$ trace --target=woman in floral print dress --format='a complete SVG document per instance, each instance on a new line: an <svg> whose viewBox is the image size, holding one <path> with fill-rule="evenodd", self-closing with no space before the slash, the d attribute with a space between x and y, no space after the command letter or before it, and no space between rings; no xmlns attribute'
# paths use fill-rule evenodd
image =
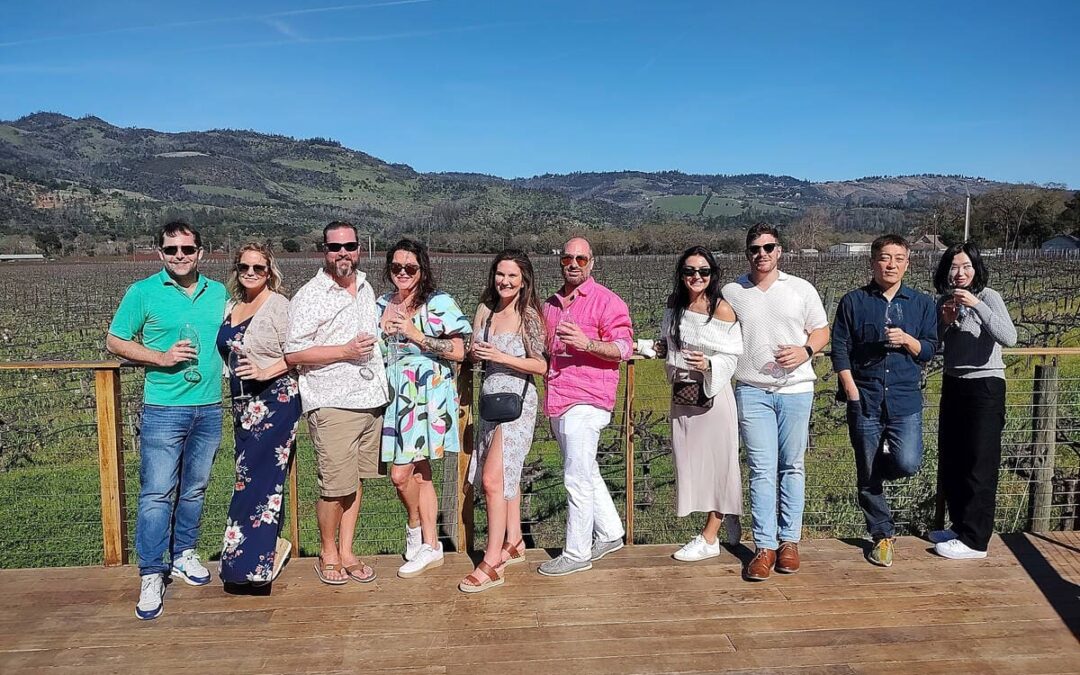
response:
<svg viewBox="0 0 1080 675"><path fill-rule="evenodd" d="M432 479L430 460L442 458L446 452L459 452L458 419L459 403L454 378L454 362L463 361L466 351L465 340L472 332L471 324L450 296L437 290L426 247L415 241L403 238L388 251L384 276L397 289L382 296L377 302L380 315L380 336L386 344L387 375L390 388L390 400L383 416L382 460L390 465L390 475L408 515L405 556L406 562L398 571L398 576L409 578L442 564L443 554L437 535L438 499Z"/></svg>
<svg viewBox="0 0 1080 675"><path fill-rule="evenodd" d="M220 574L225 583L262 585L273 580L291 549L289 542L278 538L282 523L283 489L292 455L301 408L296 379L285 364L281 348L287 326L289 301L279 293L281 278L271 251L261 244L246 244L239 252L226 284L233 297L218 335L217 344L228 370L234 425L236 478L223 541Z"/></svg>

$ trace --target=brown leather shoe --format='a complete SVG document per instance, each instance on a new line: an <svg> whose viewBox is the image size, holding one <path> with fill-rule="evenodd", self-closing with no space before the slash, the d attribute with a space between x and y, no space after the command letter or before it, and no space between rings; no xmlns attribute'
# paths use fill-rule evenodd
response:
<svg viewBox="0 0 1080 675"><path fill-rule="evenodd" d="M768 579L773 568L776 562L776 551L771 549L758 549L754 557L747 566L744 575L747 580L759 581Z"/></svg>
<svg viewBox="0 0 1080 675"><path fill-rule="evenodd" d="M788 574L792 574L798 572L800 568L800 559L798 549L798 544L795 542L782 542L777 552L777 558L775 568L777 572Z"/></svg>

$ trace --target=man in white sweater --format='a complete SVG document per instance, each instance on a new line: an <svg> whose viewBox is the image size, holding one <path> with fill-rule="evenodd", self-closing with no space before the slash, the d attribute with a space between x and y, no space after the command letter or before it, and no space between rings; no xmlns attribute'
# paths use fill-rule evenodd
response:
<svg viewBox="0 0 1080 675"><path fill-rule="evenodd" d="M824 348L830 338L827 316L816 288L808 282L778 269L782 250L776 228L764 223L751 226L746 237L746 251L750 272L722 289L723 296L734 309L742 328L744 350L737 363L735 391L741 438L747 452L753 535L757 552L744 572L745 579L757 581L767 579L774 568L779 572L794 573L800 568L798 548L801 533L805 486L804 457L808 442L809 420L813 403L815 374L811 363L812 355Z"/></svg>

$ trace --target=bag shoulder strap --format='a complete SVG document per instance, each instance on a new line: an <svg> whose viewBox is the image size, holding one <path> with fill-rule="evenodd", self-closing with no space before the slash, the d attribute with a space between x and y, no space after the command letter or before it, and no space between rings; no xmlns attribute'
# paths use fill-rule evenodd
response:
<svg viewBox="0 0 1080 675"><path fill-rule="evenodd" d="M494 310L490 310L486 319L484 329L484 342L489 342L489 333L494 314ZM532 381L532 374L526 374L521 395L522 399L526 396L529 383ZM481 389L487 376L487 372L488 360L483 362L481 373ZM519 323L519 334L523 329L523 318ZM523 347L525 342L524 334L522 334Z"/></svg>

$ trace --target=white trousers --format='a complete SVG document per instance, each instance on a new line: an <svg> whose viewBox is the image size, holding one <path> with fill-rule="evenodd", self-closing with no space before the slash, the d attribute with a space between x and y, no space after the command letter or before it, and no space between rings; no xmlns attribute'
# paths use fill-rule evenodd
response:
<svg viewBox="0 0 1080 675"><path fill-rule="evenodd" d="M591 559L593 536L602 541L611 541L622 538L625 533L622 522L599 469L597 454L601 430L610 423L612 413L597 407L579 403L559 416L550 419L551 427L562 454L564 469L564 483L568 497L568 510L565 545L562 554L572 561L587 561Z"/></svg>

